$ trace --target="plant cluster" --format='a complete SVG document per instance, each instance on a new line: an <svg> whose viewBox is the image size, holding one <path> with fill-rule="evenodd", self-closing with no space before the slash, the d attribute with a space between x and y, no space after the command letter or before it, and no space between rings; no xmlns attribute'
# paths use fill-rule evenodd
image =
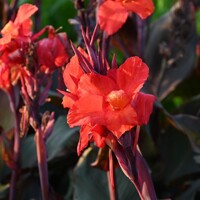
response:
<svg viewBox="0 0 200 200"><path fill-rule="evenodd" d="M82 0L66 1L66 13L68 9L69 2L75 6L76 18L68 20L77 36L72 41L68 34L59 27L48 25L41 28L41 8L42 2L22 3L14 0L9 2L0 3L1 11L0 65L0 105L3 112L0 115L0 199L18 200L37 199L49 200L70 199L79 199L83 200L96 199L140 199L144 200L169 199L199 199L200 149L199 143L200 137L200 107L199 72L200 68L199 37L197 31L199 2L195 0L177 0L168 12L152 21L151 17L158 5L151 0Z"/></svg>

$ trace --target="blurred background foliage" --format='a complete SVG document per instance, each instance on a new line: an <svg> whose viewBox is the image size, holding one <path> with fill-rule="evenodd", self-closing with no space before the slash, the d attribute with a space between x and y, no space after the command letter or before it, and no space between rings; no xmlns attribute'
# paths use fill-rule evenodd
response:
<svg viewBox="0 0 200 200"><path fill-rule="evenodd" d="M200 109L200 62L196 67L188 70L183 77L181 68L171 74L167 74L164 80L174 83L172 74L180 74L180 81L171 91L171 86L163 90L168 93L163 97L160 93L160 99L157 103L149 125L142 128L140 139L140 145L144 156L150 166L155 186L159 199L163 199L170 198L180 200L196 200L200 199ZM87 200L98 199L108 199L108 191L107 186L106 173L98 169L90 167L91 162L93 162L97 154L97 149L92 146L86 150L82 156L78 158L76 152L76 148L79 136L78 129L70 129L66 123L66 111L63 111L60 98L53 91L51 94L52 101L44 106L42 110L55 110L57 118L53 132L47 141L49 177L55 199L67 199ZM41 2L40 12L41 28L47 25L53 25L56 29L62 26L62 31L67 33L69 39L76 43L78 38L76 29L68 20L76 18L77 13L72 0L49 0L33 1L20 0L19 5L29 2L35 4ZM34 199L39 200L41 197L34 142L34 137L30 129L30 134L22 141L21 158L21 174L18 186L18 195L16 199L23 200ZM10 176L9 161L11 160L9 152L10 148L6 138L1 133L0 138L0 199L6 200L9 187L8 183ZM119 200L139 199L138 195L133 186L118 168L117 173L117 180ZM12 132L12 116L7 99L4 93L0 90L0 107L5 109L0 114L0 124L6 132ZM170 8L176 3L176 0L154 0L155 10L150 22L161 26L160 17L169 12ZM198 34L200 38L200 11L196 11L196 25ZM125 58L119 50L114 50L117 55L119 64ZM187 63L187 59L177 66ZM151 48L147 54L150 54ZM157 73L151 76L157 76ZM91 152L91 148L95 149Z"/></svg>

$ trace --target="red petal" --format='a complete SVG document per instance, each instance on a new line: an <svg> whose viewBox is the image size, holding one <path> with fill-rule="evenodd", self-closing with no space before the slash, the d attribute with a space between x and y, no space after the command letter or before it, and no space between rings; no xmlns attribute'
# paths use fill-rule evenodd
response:
<svg viewBox="0 0 200 200"><path fill-rule="evenodd" d="M126 10L122 5L120 2L109 1L105 1L102 5L100 5L98 12L98 23L103 30L109 35L111 35L118 31L122 26L125 22L128 16L128 12Z"/></svg>
<svg viewBox="0 0 200 200"><path fill-rule="evenodd" d="M106 124L108 129L118 138L126 131L130 130L130 129L138 124L137 118L137 114L134 109L130 104L123 109L118 111L117 110L115 111L108 109L106 113Z"/></svg>
<svg viewBox="0 0 200 200"><path fill-rule="evenodd" d="M76 93L78 85L78 83L80 79L80 78L84 73L81 67L80 66L77 56L75 56L77 55L73 56L68 64L67 64L65 69L63 75L64 82L69 91L73 93Z"/></svg>
<svg viewBox="0 0 200 200"><path fill-rule="evenodd" d="M60 93L64 95L62 103L64 108L71 108L74 104L77 99L77 96L73 94L59 90L58 90Z"/></svg>
<svg viewBox="0 0 200 200"><path fill-rule="evenodd" d="M73 107L69 110L67 118L68 123L71 127L76 126L82 125L90 123L95 124L102 124L104 119L103 106L103 97L95 95L90 95L86 94L84 97L78 98L80 99L76 101Z"/></svg>
<svg viewBox="0 0 200 200"><path fill-rule="evenodd" d="M69 57L67 53L64 45L60 40L58 37L62 37L55 34L49 34L49 37L44 39L40 40L37 45L37 52L39 63L45 69L42 71L48 70L52 71L55 70L56 67L60 67L64 65L67 61ZM66 38L64 36L63 40L65 41Z"/></svg>
<svg viewBox="0 0 200 200"><path fill-rule="evenodd" d="M108 95L111 91L117 89L117 87L114 81L110 78L109 77L98 74L91 73L89 74L84 74L81 78L81 79L79 83L79 89L80 93L84 93L86 92L90 94L101 95L99 96L104 96Z"/></svg>
<svg viewBox="0 0 200 200"><path fill-rule="evenodd" d="M105 139L104 135L106 130L103 126L99 125L94 125L92 129L91 129L93 137L93 139L97 147L102 148L105 146Z"/></svg>
<svg viewBox="0 0 200 200"><path fill-rule="evenodd" d="M15 25L19 25L21 24L32 16L38 9L37 7L31 4L25 4L21 5L18 11L16 18L14 22Z"/></svg>
<svg viewBox="0 0 200 200"><path fill-rule="evenodd" d="M1 32L3 36L9 34L17 35L18 33L18 31L12 21L9 21L4 27L1 31Z"/></svg>
<svg viewBox="0 0 200 200"><path fill-rule="evenodd" d="M155 97L155 96L149 94L139 93L138 93L135 98L133 102L133 106L137 113L138 117L137 116L139 125L146 124L148 123L151 112L152 114L153 106L154 102L156 98Z"/></svg>
<svg viewBox="0 0 200 200"><path fill-rule="evenodd" d="M18 33L22 36L27 36L27 37L31 35L32 20L30 19L26 19L28 20L24 21L19 30L20 33Z"/></svg>
<svg viewBox="0 0 200 200"><path fill-rule="evenodd" d="M136 57L131 57L126 60L120 67L117 71L116 76L117 82L119 86L119 88L124 90L128 95L132 96L133 94L138 92L142 87L148 76L149 69L148 68L146 64L142 62L142 61L139 57L135 56Z"/></svg>
<svg viewBox="0 0 200 200"><path fill-rule="evenodd" d="M80 156L84 149L88 146L89 140L89 135L91 127L90 125L85 125L81 127L80 132L80 137L79 142L77 147L77 151L79 157Z"/></svg>
<svg viewBox="0 0 200 200"><path fill-rule="evenodd" d="M142 19L144 19L153 13L154 9L154 5L152 1L153 0L133 0L135 1L131 1L123 3L124 7L129 11L131 11L138 14Z"/></svg>

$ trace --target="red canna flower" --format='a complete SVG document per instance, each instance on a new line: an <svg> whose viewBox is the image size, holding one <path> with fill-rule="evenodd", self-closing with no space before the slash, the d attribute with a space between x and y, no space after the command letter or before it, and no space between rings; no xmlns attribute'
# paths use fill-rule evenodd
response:
<svg viewBox="0 0 200 200"><path fill-rule="evenodd" d="M150 95L139 92L148 76L148 67L142 61L139 57L131 57L126 60L118 69L112 69L108 71L106 76L100 74L90 73L84 74L80 77L80 81L78 83L77 95L77 99L72 106L69 111L67 119L69 124L71 127L84 125L89 123L96 124L104 126L114 134L118 138L125 132L137 125L147 124L150 115L152 111L152 107L155 99L154 95Z"/></svg>
<svg viewBox="0 0 200 200"><path fill-rule="evenodd" d="M150 116L155 98L153 95L146 94L139 92L148 76L148 68L139 57L132 57L128 59L117 69L110 69L107 71L107 75L102 75L94 72L84 73L79 63L76 54L67 65L63 75L65 83L68 89L68 92L61 92L64 94L63 101L63 106L70 108L68 113L67 120L70 127L81 126L80 139L78 147L78 155L86 147L91 139L92 138L98 147L103 147L105 143L104 138L106 136L106 132L112 132L119 139L123 133L138 125L147 124ZM82 54L87 55L86 53L82 51ZM94 128L98 126L98 130ZM100 136L98 139L96 135Z"/></svg>
<svg viewBox="0 0 200 200"><path fill-rule="evenodd" d="M84 73L81 67L80 66L79 61L77 56L73 56L70 61L67 65L65 70L63 74L65 84L67 87L67 92L59 91L64 95L62 104L64 108L72 108L74 104L77 100L79 98L77 93L78 91L78 87L79 81L81 77ZM100 125L94 124L94 125L90 123L88 124L82 125L80 131L80 137L79 142L77 148L77 152L79 156L87 146L90 141L94 141L98 147L102 148L105 144L105 140L103 136L105 131L104 127ZM85 52L80 48L77 49L81 52L82 56L83 55L89 59L89 58Z"/></svg>
<svg viewBox="0 0 200 200"><path fill-rule="evenodd" d="M16 84L16 83L20 76L22 67L25 63L25 59L27 51L27 46L26 44L30 42L31 34L31 28L32 22L30 18L32 14L36 12L38 8L36 6L29 4L25 4L21 6L20 7L16 17L14 21L9 21L1 31L2 37L1 39L0 37L0 88L6 91L8 91L11 86Z"/></svg>
<svg viewBox="0 0 200 200"><path fill-rule="evenodd" d="M106 0L100 5L97 16L98 20L98 24L100 25L101 29L105 31L107 35L111 35L118 31L120 29L127 19L129 12L133 12L137 14L143 19L144 19L150 15L151 15L154 9L154 5L152 1L153 0Z"/></svg>
<svg viewBox="0 0 200 200"><path fill-rule="evenodd" d="M29 4L23 4L19 9L16 17L14 21L9 21L4 27L1 31L2 36L3 36L0 40L0 45L5 45L11 42L12 39L17 39L21 40L18 42L26 41L31 35L32 34L31 31L32 22L30 18L38 9L36 6ZM1 50L3 46L1 46Z"/></svg>
<svg viewBox="0 0 200 200"><path fill-rule="evenodd" d="M64 81L67 88L67 92L59 91L64 95L62 104L65 108L69 108L67 119L69 127L80 126L80 137L77 150L79 156L89 143L94 141L97 147L102 148L106 145L113 151L121 168L124 173L132 182L135 186L142 200L147 199L157 199L147 166L139 150L138 143L140 127L143 124L147 124L150 115L152 111L155 99L154 95L146 94L139 92L148 76L148 66L138 57L134 57L128 58L118 69L115 56L112 61L112 67L110 67L103 54L100 50L96 53L89 40L89 36L83 33L83 38L85 42L88 55L81 49L76 49L72 43L72 48L75 54L67 65L63 74ZM109 168L111 185L114 185L112 176L113 170L113 162L109 155Z"/></svg>
<svg viewBox="0 0 200 200"><path fill-rule="evenodd" d="M36 52L38 57L38 61L40 66L41 71L45 72L52 71L56 68L62 66L68 61L69 57L68 53L67 53L65 45L67 40L67 37L65 33L62 33L56 34L54 29L52 27L49 31L48 38L45 38L39 41L37 44Z"/></svg>

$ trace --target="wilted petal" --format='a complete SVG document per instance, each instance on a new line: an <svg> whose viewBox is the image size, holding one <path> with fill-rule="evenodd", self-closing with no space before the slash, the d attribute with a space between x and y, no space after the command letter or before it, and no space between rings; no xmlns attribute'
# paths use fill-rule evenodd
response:
<svg viewBox="0 0 200 200"><path fill-rule="evenodd" d="M127 11L120 2L110 1L106 1L101 5L100 6L98 12L98 22L102 30L103 30L108 34L106 35L111 35L118 31L122 26L125 22L128 16L128 12Z"/></svg>

